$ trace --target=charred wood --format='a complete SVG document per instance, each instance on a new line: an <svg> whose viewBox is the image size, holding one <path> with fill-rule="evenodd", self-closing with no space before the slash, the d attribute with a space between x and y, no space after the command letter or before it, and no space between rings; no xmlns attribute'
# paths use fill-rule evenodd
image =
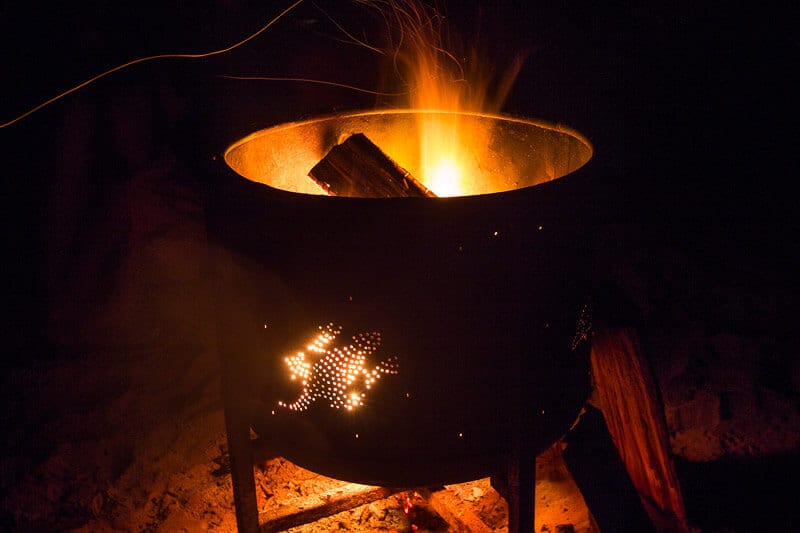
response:
<svg viewBox="0 0 800 533"><path fill-rule="evenodd" d="M355 133L341 143L333 147L324 158L311 169L308 175L330 195L354 197L434 197L435 195L405 169L388 157L385 153L362 133Z"/></svg>

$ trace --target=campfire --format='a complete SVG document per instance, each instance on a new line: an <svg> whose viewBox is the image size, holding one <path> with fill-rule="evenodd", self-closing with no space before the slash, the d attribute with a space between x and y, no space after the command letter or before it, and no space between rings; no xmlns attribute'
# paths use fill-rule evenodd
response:
<svg viewBox="0 0 800 533"><path fill-rule="evenodd" d="M529 529L533 523L534 458L557 443L575 421L589 396L589 277L581 213L574 211L571 183L591 158L592 146L580 133L561 125L505 115L493 110L505 95L489 100L486 79L466 70L441 46L439 19L414 2L388 2L402 38L393 56L409 86L407 107L347 112L269 127L236 141L225 152L210 211L210 237L215 249L220 348L225 364L225 400L238 521L244 529L258 523L252 468L255 458L281 456L304 468L343 481L386 488L381 493L486 479L507 500L510 531ZM515 62L498 87L506 92L520 64Z"/></svg>
<svg viewBox="0 0 800 533"><path fill-rule="evenodd" d="M65 28L58 40L81 64L55 60L44 48L17 65L28 74L1 124L13 153L11 189L20 267L12 271L12 360L5 393L9 401L2 522L12 528L153 529L236 529L234 511L242 529L334 530L343 513L318 521L322 515L380 497L348 511L347 531L460 529L459 511L484 505L475 529L503 530L510 512L520 530L536 500L536 531L597 531L545 509L548 473L530 465L553 452L603 531L631 530L632 498L683 519L681 498L668 459L675 454L696 523L704 528L792 529L783 483L760 482L791 467L798 434L790 300L780 196L760 186L754 206L750 192L753 176L781 175L784 151L767 135L740 158L728 103L780 123L791 103L772 82L761 99L749 79L739 57L769 57L788 67L796 58L779 26L762 50L755 46L745 18L726 17L710 35L698 10L589 9L519 2L451 4L451 14L402 0L358 0L329 6L292 0L266 5L224 2L139 14L134 22L150 37L133 47L114 47L133 20L117 9L74 14L92 32L93 40L26 9L14 13L13 42L37 41L26 26ZM447 26L460 21L487 29L469 32L472 46L485 37L498 53L489 63L454 43ZM502 102L523 62L514 56L518 42L533 55L512 98ZM216 384L224 372L224 411ZM698 71L700 86L681 89ZM724 86L719 106L708 102ZM685 126L702 124L699 138Z"/></svg>

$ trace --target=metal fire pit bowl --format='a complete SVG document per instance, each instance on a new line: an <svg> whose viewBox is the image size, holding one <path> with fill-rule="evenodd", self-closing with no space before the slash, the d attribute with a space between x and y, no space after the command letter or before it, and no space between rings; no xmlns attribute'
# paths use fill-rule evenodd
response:
<svg viewBox="0 0 800 533"><path fill-rule="evenodd" d="M415 176L419 155L393 140L398 132L415 137L418 118L426 112L392 111L344 114L267 128L241 139L226 150L209 201L209 234L215 272L219 346L225 374L226 415L245 422L279 454L310 470L343 480L397 487L459 482L491 475L507 461L516 443L535 454L547 448L568 430L589 394L588 342L580 342L580 315L587 300L588 270L579 202L573 202L570 181L593 155L590 144L577 132L541 122L475 114L459 114L459 120L481 127L473 148L485 176L471 186L472 195L446 198L358 198L323 196L307 176L309 170L348 134L363 133ZM298 380L291 381L285 358L303 350L321 327L332 323L343 330L333 343L345 348L358 333L380 332L380 346L368 359L368 369L390 360L396 362L396 374L385 373L362 398L364 404L350 411L321 396L300 412L281 406L301 396Z"/></svg>

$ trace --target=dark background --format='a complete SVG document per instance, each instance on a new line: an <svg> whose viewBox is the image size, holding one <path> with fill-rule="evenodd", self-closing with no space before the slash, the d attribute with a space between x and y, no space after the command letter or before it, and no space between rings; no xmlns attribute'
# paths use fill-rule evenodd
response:
<svg viewBox="0 0 800 533"><path fill-rule="evenodd" d="M453 35L482 46L500 69L521 49L529 55L503 110L507 112L567 124L584 133L596 147L595 161L606 196L597 202L632 224L674 221L673 237L707 248L710 258L731 252L731 261L762 260L793 270L797 231L794 158L798 151L796 70L800 62L795 10L789 6L683 2L655 5L506 1L498 2L462 2L447 7L447 24ZM241 135L271 124L335 110L386 105L370 95L313 84L227 80L223 75L259 75L315 78L377 89L387 72L374 53L332 39L341 35L324 12L353 32L376 36L376 12L349 2L306 2L260 37L227 54L204 59L165 59L139 64L109 76L0 131L6 156L4 186L6 247L13 259L5 264L12 347L42 340L38 322L66 267L58 257L67 257L71 237L53 237L53 226L61 225L52 210L71 211L58 184L69 179L67 152L85 163L84 186L89 192L69 216L82 218L113 194L109 184L130 179L137 163L172 150L188 178L203 187L203 163ZM216 2L109 5L103 2L5 5L2 14L4 82L1 117L4 122L98 73L129 60L157 53L209 51L224 48L257 30L283 3L222 0ZM132 114L141 118L139 130L114 133L109 108L122 109L127 96ZM92 131L106 132L79 140L72 112L83 113ZM138 156L126 152L125 143L138 143Z"/></svg>
<svg viewBox="0 0 800 533"><path fill-rule="evenodd" d="M781 365L769 379L796 399L798 367L795 337L799 230L795 159L800 150L796 75L800 62L797 9L790 5L719 2L640 3L473 1L448 4L447 21L455 36L483 46L498 70L522 49L528 58L502 111L568 125L583 133L595 146L591 180L598 223L595 239L615 282L625 285L652 327L690 328L699 319L708 330L773 338ZM230 80L225 75L315 78L379 90L389 74L377 55L335 39L343 37L325 13L356 34L377 38L381 26L374 12L350 2L306 2L258 38L229 53L203 59L162 59L140 64L112 74L0 131L3 152L4 304L4 361L16 367L80 355L87 321L117 291L115 273L126 262L127 240L148 223L149 212L127 198L138 182L157 179L203 202L212 161L233 141L261 127L328 112L388 105L389 101L354 91L307 83ZM4 5L0 11L3 76L0 122L5 122L78 83L121 63L151 54L204 52L224 48L261 28L285 3L220 0L215 2L112 5L104 2ZM646 292L635 292L641 278L660 280ZM637 263L639 278L626 277L625 263Z"/></svg>

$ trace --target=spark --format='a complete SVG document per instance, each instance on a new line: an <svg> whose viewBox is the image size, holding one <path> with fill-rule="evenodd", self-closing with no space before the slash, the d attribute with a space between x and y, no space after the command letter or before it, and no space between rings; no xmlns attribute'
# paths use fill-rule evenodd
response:
<svg viewBox="0 0 800 533"><path fill-rule="evenodd" d="M237 80L277 81L288 82L308 83L332 86L378 96L401 96L407 93L399 92L383 92L366 89L342 83L308 78L280 77L262 76L243 76L223 75L222 78Z"/></svg>
<svg viewBox="0 0 800 533"><path fill-rule="evenodd" d="M147 56L135 59L116 66L82 82L75 86L47 100L16 117L4 123L0 123L0 129L10 126L51 104L109 75L129 67L146 62L161 59L200 59L225 54L256 38L276 23L303 2L303 0L297 0L290 5L269 21L258 30L241 40L224 48L207 52L197 53L170 53Z"/></svg>
<svg viewBox="0 0 800 533"><path fill-rule="evenodd" d="M592 334L592 309L589 304L585 304L581 309L576 328L571 345L571 349L574 351L584 342L588 341Z"/></svg>

